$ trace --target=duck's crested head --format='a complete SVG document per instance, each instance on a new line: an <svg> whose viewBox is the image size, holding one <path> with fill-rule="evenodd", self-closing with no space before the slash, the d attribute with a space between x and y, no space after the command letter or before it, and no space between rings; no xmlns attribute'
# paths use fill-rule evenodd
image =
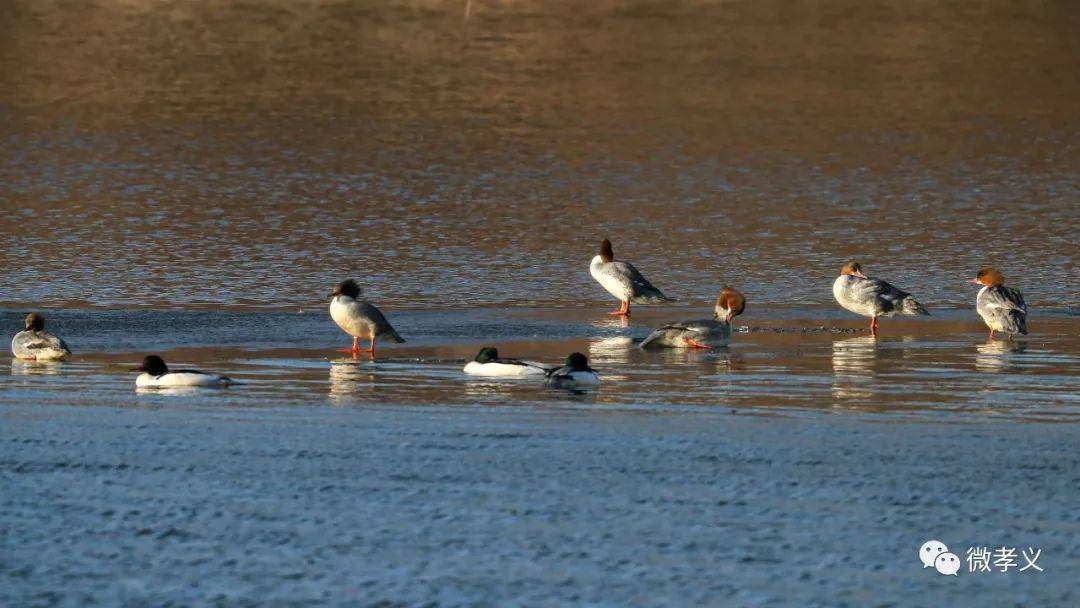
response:
<svg viewBox="0 0 1080 608"><path fill-rule="evenodd" d="M579 352L575 352L567 357L565 365L575 371L588 371L589 369L587 357Z"/></svg>
<svg viewBox="0 0 1080 608"><path fill-rule="evenodd" d="M716 317L728 322L745 311L746 303L745 296L737 290L729 286L725 285L720 292L715 307L715 311Z"/></svg>
<svg viewBox="0 0 1080 608"><path fill-rule="evenodd" d="M337 285L331 295L331 297L344 296L355 298L359 297L361 290L356 281L352 279L343 281Z"/></svg>
<svg viewBox="0 0 1080 608"><path fill-rule="evenodd" d="M498 351L495 347L488 346L480 349L474 360L477 362L482 364L497 361L499 356Z"/></svg>
<svg viewBox="0 0 1080 608"><path fill-rule="evenodd" d="M156 355L149 355L144 357L142 364L139 366L131 369L130 371L142 371L154 376L159 376L168 373L168 367L162 358Z"/></svg>
<svg viewBox="0 0 1080 608"><path fill-rule="evenodd" d="M30 313L25 319L25 331L42 331L44 328L44 324L45 320L44 316L38 313Z"/></svg>
<svg viewBox="0 0 1080 608"><path fill-rule="evenodd" d="M1004 284L1004 277L1000 271L993 267L988 266L979 270L973 283L980 284L990 287L1000 286Z"/></svg>
<svg viewBox="0 0 1080 608"><path fill-rule="evenodd" d="M867 276L863 273L862 268L860 263L856 261L848 261L843 267L841 271L841 275L849 275L861 278L867 278Z"/></svg>
<svg viewBox="0 0 1080 608"><path fill-rule="evenodd" d="M599 254L603 262L608 263L612 262L614 258L612 244L606 237L601 243Z"/></svg>

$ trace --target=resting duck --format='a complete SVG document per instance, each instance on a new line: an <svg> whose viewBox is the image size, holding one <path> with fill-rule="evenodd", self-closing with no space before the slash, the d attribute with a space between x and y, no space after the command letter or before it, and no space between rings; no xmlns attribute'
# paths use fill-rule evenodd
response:
<svg viewBox="0 0 1080 608"><path fill-rule="evenodd" d="M548 372L546 382L553 386L583 386L598 385L600 381L598 374L588 365L588 361L585 355L575 352L568 356L565 365Z"/></svg>
<svg viewBox="0 0 1080 608"><path fill-rule="evenodd" d="M601 244L599 255L594 256L590 264L590 274L601 286L621 302L620 309L608 314L623 316L630 316L630 303L643 304L654 304L674 300L665 295L653 285L630 263L614 260L612 245L608 239L604 239Z"/></svg>
<svg viewBox="0 0 1080 608"><path fill-rule="evenodd" d="M163 359L155 355L145 356L141 365L130 370L144 372L137 377L135 385L140 388L189 387L202 387L221 386L234 382L227 377L194 370L183 369L174 371L170 371Z"/></svg>
<svg viewBox="0 0 1080 608"><path fill-rule="evenodd" d="M878 316L890 317L896 314L913 315L930 315L927 310L909 294L880 279L867 277L862 271L859 263L850 261L842 269L840 275L833 284L833 296L843 308L861 315L871 317L871 335L877 335Z"/></svg>
<svg viewBox="0 0 1080 608"><path fill-rule="evenodd" d="M971 283L984 286L977 294L976 309L990 330L989 339L994 340L994 331L1003 332L1010 338L1015 334L1028 335L1026 323L1027 307L1020 290L1004 286L1004 276L993 267L986 267L978 271L977 276Z"/></svg>
<svg viewBox="0 0 1080 608"><path fill-rule="evenodd" d="M37 313L30 313L24 321L25 329L14 336L11 345L12 352L17 359L45 361L66 359L71 353L69 347L61 338L44 330L45 317Z"/></svg>
<svg viewBox="0 0 1080 608"><path fill-rule="evenodd" d="M330 313L331 317L340 328L353 337L353 349L343 349L343 352L350 352L355 356L364 351L374 357L377 337L396 343L406 342L393 328L379 309L372 304L360 298L361 289L354 280L350 279L340 283L331 294ZM358 341L361 338L370 339L369 349L360 349Z"/></svg>
<svg viewBox="0 0 1080 608"><path fill-rule="evenodd" d="M555 368L551 366L546 366L536 362L513 359L501 359L497 349L493 347L483 347L473 360L466 365L463 370L465 374L480 376L502 377L543 376Z"/></svg>
<svg viewBox="0 0 1080 608"><path fill-rule="evenodd" d="M731 334L731 319L745 311L745 297L738 291L728 286L724 286L719 295L715 305L713 318L677 322L666 325L654 331L640 344L640 348L687 348L708 349L725 346L729 343Z"/></svg>

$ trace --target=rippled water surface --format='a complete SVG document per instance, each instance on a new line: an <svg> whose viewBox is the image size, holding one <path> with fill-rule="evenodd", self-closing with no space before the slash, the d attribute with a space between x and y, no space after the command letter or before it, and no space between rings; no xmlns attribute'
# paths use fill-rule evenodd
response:
<svg viewBox="0 0 1080 608"><path fill-rule="evenodd" d="M606 299L586 274L587 261L604 235L670 294L692 303L711 296L722 281L739 285L756 303L830 302L829 284L843 260L853 257L933 304L969 304L974 294L961 282L983 263L997 263L1036 305L1075 308L1078 158L1076 150L1080 13L1071 2L836 3L742 2L473 2L467 19L459 2L68 2L10 1L0 13L0 226L0 301L21 305L170 305L311 306L341 277L356 276L380 302L407 306L490 305L576 306Z"/></svg>
<svg viewBox="0 0 1080 608"><path fill-rule="evenodd" d="M374 361L335 352L351 343L321 312L289 313L147 311L111 313L96 310L59 312L53 317L79 356L59 365L11 361L9 374L0 375L0 403L70 404L75 390L80 403L133 406L194 405L215 407L425 405L650 411L824 412L889 414L903 418L937 418L947 413L960 418L1075 421L1080 413L1076 320L1065 318L1041 320L1036 335L1024 341L990 341L966 311L944 311L932 321L882 322L882 334L874 340L862 326L840 318L785 318L785 310L762 310L734 336L732 347L711 351L643 351L636 346L660 320L679 313L670 311L643 312L625 326L597 311L519 309L512 312L484 311L403 311L394 316L409 342L382 348ZM600 388L575 391L549 388L534 380L475 378L460 371L483 345L498 344L501 354L556 363L572 351L584 352L603 378ZM159 352L176 367L196 367L227 374L241 383L225 389L134 390L131 368L145 352ZM2 313L0 319L16 323L16 313Z"/></svg>

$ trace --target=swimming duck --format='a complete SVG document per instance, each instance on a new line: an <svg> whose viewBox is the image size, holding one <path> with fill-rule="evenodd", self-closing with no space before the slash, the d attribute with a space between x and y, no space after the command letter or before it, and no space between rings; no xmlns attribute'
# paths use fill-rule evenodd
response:
<svg viewBox="0 0 1080 608"><path fill-rule="evenodd" d="M548 372L546 382L553 386L581 386L596 385L600 383L599 375L588 365L588 361L585 355L575 352L567 357L565 365Z"/></svg>
<svg viewBox="0 0 1080 608"><path fill-rule="evenodd" d="M971 283L983 286L978 293L975 308L990 330L988 339L993 340L995 331L1005 333L1010 338L1015 334L1028 335L1026 323L1027 307L1020 290L1004 286L1004 276L994 267L985 267L978 271L977 276Z"/></svg>
<svg viewBox="0 0 1080 608"><path fill-rule="evenodd" d="M361 289L354 280L350 279L340 283L331 294L330 313L331 317L340 328L353 337L353 345L351 350L342 350L357 356L361 352L367 352L374 358L377 337L397 343L406 342L389 323L379 309L372 304L360 298ZM358 341L362 337L370 340L370 348L360 350Z"/></svg>
<svg viewBox="0 0 1080 608"><path fill-rule="evenodd" d="M44 316L37 313L30 313L24 321L25 329L14 336L11 345L12 352L17 359L45 361L52 360L63 360L71 354L69 347L62 339L55 335L44 331Z"/></svg>
<svg viewBox="0 0 1080 608"><path fill-rule="evenodd" d="M141 365L129 371L143 371L136 379L135 387L144 388L185 387L202 387L221 386L234 382L227 377L195 370L181 369L183 370L170 371L163 359L155 354L144 357Z"/></svg>
<svg viewBox="0 0 1080 608"><path fill-rule="evenodd" d="M833 296L843 308L861 315L871 317L871 335L877 335L878 316L892 316L896 314L913 315L929 315L928 311L908 293L882 280L868 277L862 272L861 266L858 262L850 261L842 269L840 275L833 284Z"/></svg>
<svg viewBox="0 0 1080 608"><path fill-rule="evenodd" d="M594 256L590 264L590 275L606 290L621 302L620 309L608 314L623 316L630 316L630 303L643 304L654 304L674 300L665 295L653 285L630 263L614 260L612 245L608 239L604 239L601 244L599 255Z"/></svg>
<svg viewBox="0 0 1080 608"><path fill-rule="evenodd" d="M738 291L725 285L719 294L715 305L713 318L684 321L668 324L654 331L640 344L640 348L687 348L708 349L725 346L729 343L731 332L731 319L745 311L745 297Z"/></svg>
<svg viewBox="0 0 1080 608"><path fill-rule="evenodd" d="M465 365L463 370L465 374L480 376L504 377L513 376L544 376L555 367L547 366L536 362L513 359L501 359L497 349L493 347L484 347L479 351L474 360Z"/></svg>

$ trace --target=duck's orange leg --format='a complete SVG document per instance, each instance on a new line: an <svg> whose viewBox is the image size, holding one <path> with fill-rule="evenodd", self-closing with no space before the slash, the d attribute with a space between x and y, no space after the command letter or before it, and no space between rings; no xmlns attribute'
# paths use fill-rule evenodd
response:
<svg viewBox="0 0 1080 608"><path fill-rule="evenodd" d="M878 320L876 315L874 315L871 322L870 329L872 337L877 335Z"/></svg>
<svg viewBox="0 0 1080 608"><path fill-rule="evenodd" d="M630 305L629 301L625 301L621 302L620 309L616 311L609 312L608 315L623 316L630 316Z"/></svg>
<svg viewBox="0 0 1080 608"><path fill-rule="evenodd" d="M711 347L700 342L692 338L685 338L684 340L687 345L692 348L697 349L711 350Z"/></svg>

